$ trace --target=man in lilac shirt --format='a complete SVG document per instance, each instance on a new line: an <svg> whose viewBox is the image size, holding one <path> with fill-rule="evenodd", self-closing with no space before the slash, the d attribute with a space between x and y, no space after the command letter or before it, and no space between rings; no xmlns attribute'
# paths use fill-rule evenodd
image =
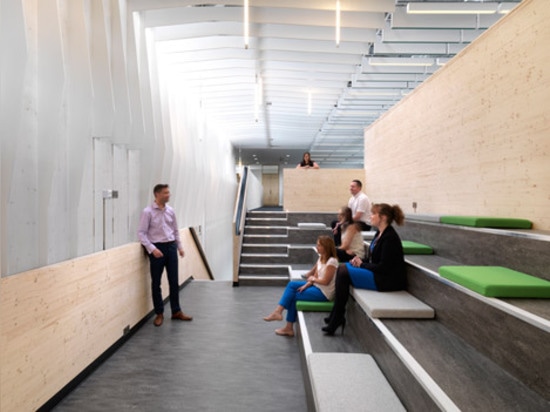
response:
<svg viewBox="0 0 550 412"><path fill-rule="evenodd" d="M166 269L169 286L170 302L172 313L172 319L188 321L193 319L181 311L179 300L178 261L178 253L183 258L184 252L181 243L174 209L167 205L170 197L170 192L168 184L157 184L153 190L155 199L153 203L144 209L141 216L138 232L139 240L149 254L150 264L152 297L156 316L154 320L154 326L161 326L164 318L164 306L161 289L161 279L164 268Z"/></svg>

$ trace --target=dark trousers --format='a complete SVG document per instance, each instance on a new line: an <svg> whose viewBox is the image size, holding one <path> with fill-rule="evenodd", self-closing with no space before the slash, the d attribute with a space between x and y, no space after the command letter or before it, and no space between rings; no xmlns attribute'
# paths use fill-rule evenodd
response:
<svg viewBox="0 0 550 412"><path fill-rule="evenodd" d="M164 311L164 305L162 297L161 284L161 278L165 267L169 285L170 302L172 313L173 314L181 310L179 300L178 264L178 252L176 242L168 242L166 243L155 243L154 245L162 252L164 256L159 258L154 257L153 254L149 254L151 278L151 286L152 298L154 306L154 310L156 314L162 314Z"/></svg>
<svg viewBox="0 0 550 412"><path fill-rule="evenodd" d="M351 280L346 265L344 264L338 266L335 282L335 288L334 305L330 315L330 320L329 327L333 325L338 325L345 316L346 306L349 296L349 288L351 284Z"/></svg>
<svg viewBox="0 0 550 412"><path fill-rule="evenodd" d="M348 254L345 250L337 248L336 250L337 254L338 260L340 263L344 263L348 262L356 256L352 254L353 255Z"/></svg>
<svg viewBox="0 0 550 412"><path fill-rule="evenodd" d="M362 221L358 222L355 223L358 223L361 231L369 231L371 230L371 226Z"/></svg>

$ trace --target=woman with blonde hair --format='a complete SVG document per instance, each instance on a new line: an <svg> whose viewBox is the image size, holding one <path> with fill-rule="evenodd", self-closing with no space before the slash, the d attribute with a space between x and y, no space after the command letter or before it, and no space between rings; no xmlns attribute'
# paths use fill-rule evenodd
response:
<svg viewBox="0 0 550 412"><path fill-rule="evenodd" d="M334 280L338 264L336 250L334 242L330 236L320 236L317 241L316 247L319 254L319 258L317 262L307 274L305 280L295 280L288 283L278 304L274 311L269 315L263 318L266 321L279 321L283 320L283 310L287 309L286 326L275 330L275 334L283 336L294 336L294 325L297 317L296 300L313 301L331 301L334 295L335 285Z"/></svg>

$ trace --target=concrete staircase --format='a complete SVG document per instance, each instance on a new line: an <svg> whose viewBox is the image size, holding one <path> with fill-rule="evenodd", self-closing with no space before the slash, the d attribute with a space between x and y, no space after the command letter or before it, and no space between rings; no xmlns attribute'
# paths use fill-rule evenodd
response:
<svg viewBox="0 0 550 412"><path fill-rule="evenodd" d="M289 213L281 211L249 211L246 218L239 270L239 285L286 285L292 270L308 270L318 257L314 246L319 235L331 235L330 226L330 221L334 218L333 214L319 213ZM299 222L310 223L323 223L327 225L327 229L303 229L298 227Z"/></svg>

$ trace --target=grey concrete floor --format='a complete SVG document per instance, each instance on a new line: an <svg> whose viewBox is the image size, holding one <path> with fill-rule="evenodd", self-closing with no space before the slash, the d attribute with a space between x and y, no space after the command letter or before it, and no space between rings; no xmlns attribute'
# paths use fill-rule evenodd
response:
<svg viewBox="0 0 550 412"><path fill-rule="evenodd" d="M180 293L183 311L195 317L192 322L171 321L167 318L161 327L154 327L151 320L136 332L126 343L55 407L55 411L244 411L307 411L297 338L278 337L273 331L282 323L267 323L261 319L275 307L282 292L283 287L266 287L242 286L234 288L229 282L208 282L192 281Z"/></svg>

